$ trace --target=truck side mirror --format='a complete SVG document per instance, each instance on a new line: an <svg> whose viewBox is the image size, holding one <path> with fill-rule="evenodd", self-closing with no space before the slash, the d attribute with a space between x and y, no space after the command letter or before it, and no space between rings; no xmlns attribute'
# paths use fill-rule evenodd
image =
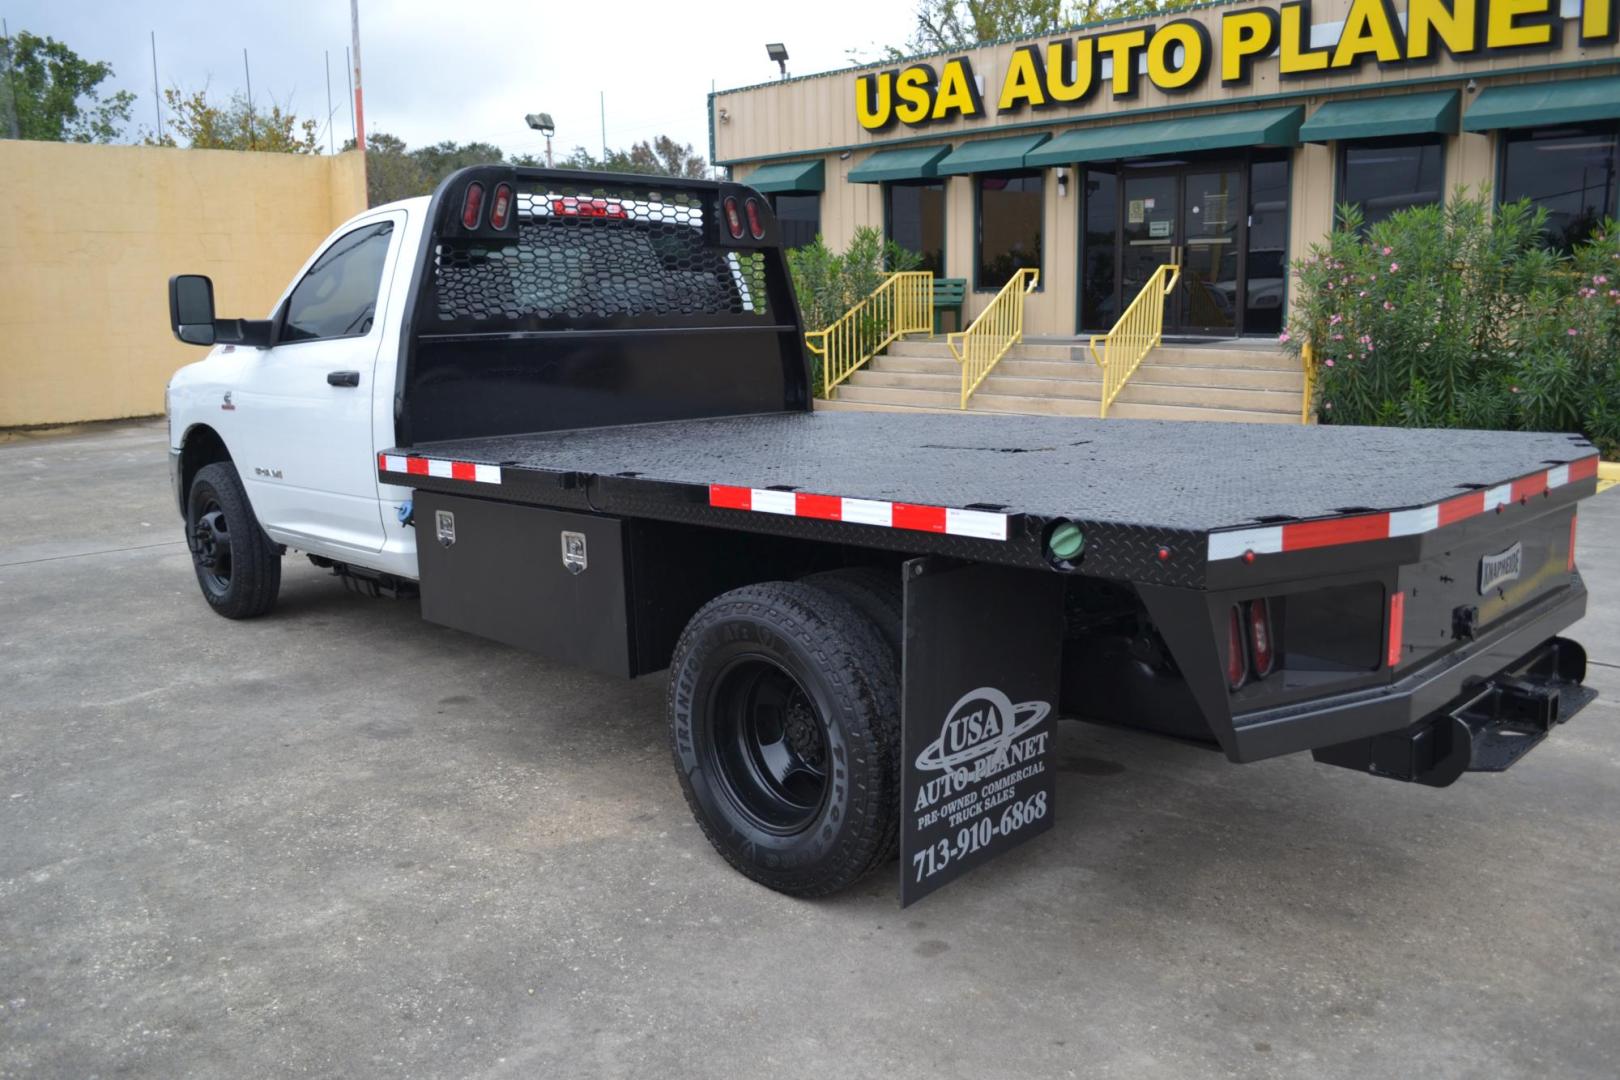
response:
<svg viewBox="0 0 1620 1080"><path fill-rule="evenodd" d="M212 280L205 275L183 274L171 277L169 284L169 304L172 330L179 341L193 345L212 346L215 342L215 312Z"/></svg>

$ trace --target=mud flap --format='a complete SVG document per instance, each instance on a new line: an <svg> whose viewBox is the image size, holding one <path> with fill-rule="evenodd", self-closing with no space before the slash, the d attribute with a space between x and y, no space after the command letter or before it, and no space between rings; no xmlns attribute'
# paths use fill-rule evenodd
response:
<svg viewBox="0 0 1620 1080"><path fill-rule="evenodd" d="M921 557L905 563L902 719L901 904L906 907L968 871L1052 827L1054 815L1054 774L1050 760L1058 699L1063 627L1063 582L1058 575Z"/></svg>

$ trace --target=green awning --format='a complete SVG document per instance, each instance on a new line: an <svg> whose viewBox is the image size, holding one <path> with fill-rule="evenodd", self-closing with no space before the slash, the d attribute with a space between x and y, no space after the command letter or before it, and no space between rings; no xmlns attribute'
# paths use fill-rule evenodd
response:
<svg viewBox="0 0 1620 1080"><path fill-rule="evenodd" d="M1027 158L1031 151L1051 138L1046 134L989 139L966 142L944 157L937 165L938 175L957 175L1018 170L1031 166Z"/></svg>
<svg viewBox="0 0 1620 1080"><path fill-rule="evenodd" d="M1297 106L1261 110L1228 112L1168 120L1099 126L1067 131L1026 158L1028 166L1055 166L1094 161L1184 153L1193 151L1252 146L1296 146L1304 108Z"/></svg>
<svg viewBox="0 0 1620 1080"><path fill-rule="evenodd" d="M762 193L816 193L824 190L824 165L821 159L810 161L797 161L767 164L757 169L741 181Z"/></svg>
<svg viewBox="0 0 1620 1080"><path fill-rule="evenodd" d="M1460 92L1453 90L1435 92L1329 102L1321 107L1299 128L1299 139L1304 142L1323 143L1331 141L1428 134L1457 134L1460 108Z"/></svg>
<svg viewBox="0 0 1620 1080"><path fill-rule="evenodd" d="M879 151L856 166L849 172L847 180L857 183L876 183L931 178L939 176L938 164L951 152L951 146L945 145Z"/></svg>
<svg viewBox="0 0 1620 1080"><path fill-rule="evenodd" d="M1620 76L1554 82L1490 87L1480 92L1463 117L1462 128L1466 131L1481 132L1507 128L1538 127L1620 118Z"/></svg>

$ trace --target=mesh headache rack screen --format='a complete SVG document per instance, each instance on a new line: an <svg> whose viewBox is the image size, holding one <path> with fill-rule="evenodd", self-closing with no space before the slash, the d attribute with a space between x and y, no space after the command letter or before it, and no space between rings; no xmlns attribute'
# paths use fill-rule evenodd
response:
<svg viewBox="0 0 1620 1080"><path fill-rule="evenodd" d="M478 329L550 329L679 321L757 323L769 316L763 252L721 247L715 192L661 188L653 181L608 185L518 178L516 236L507 242L462 238L440 238L433 263L434 310L441 329L471 322Z"/></svg>

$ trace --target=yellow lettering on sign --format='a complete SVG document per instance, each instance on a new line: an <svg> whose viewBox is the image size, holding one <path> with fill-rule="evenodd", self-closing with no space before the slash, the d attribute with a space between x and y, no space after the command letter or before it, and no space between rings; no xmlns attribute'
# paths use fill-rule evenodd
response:
<svg viewBox="0 0 1620 1080"><path fill-rule="evenodd" d="M965 59L954 59L946 63L932 114L934 120L947 119L954 113L962 117L971 118L980 115L983 110L982 104L969 62Z"/></svg>
<svg viewBox="0 0 1620 1080"><path fill-rule="evenodd" d="M1223 84L1246 84L1251 80L1253 63L1276 47L1279 30L1279 14L1270 8L1262 8L1230 13L1221 19L1221 76Z"/></svg>
<svg viewBox="0 0 1620 1080"><path fill-rule="evenodd" d="M1580 37L1583 41L1598 40L1612 37L1615 33L1614 8L1611 0L1584 0L1582 9Z"/></svg>
<svg viewBox="0 0 1620 1080"><path fill-rule="evenodd" d="M858 121L865 130L880 131L891 125L894 120L891 95L894 72L884 72L870 76L858 76L856 82L856 108Z"/></svg>
<svg viewBox="0 0 1620 1080"><path fill-rule="evenodd" d="M1023 46L1014 51L1004 80L997 107L999 112L1012 112L1027 106L1043 106L1046 102L1038 46Z"/></svg>
<svg viewBox="0 0 1620 1080"><path fill-rule="evenodd" d="M1145 46L1147 39L1146 28L1099 35L1095 38L1097 51L1111 54L1113 67L1112 76L1112 89L1116 97L1128 97L1135 93L1136 71L1135 55Z"/></svg>
<svg viewBox="0 0 1620 1080"><path fill-rule="evenodd" d="M1052 104L1073 104L1082 101L1090 95L1095 87L1095 41L1088 37L1074 43L1074 48L1068 40L1048 45L1045 75L1047 95ZM1071 63L1075 73L1070 76Z"/></svg>
<svg viewBox="0 0 1620 1080"><path fill-rule="evenodd" d="M1388 6L1388 0L1354 0L1333 55L1331 63L1334 68L1355 67L1367 56L1373 56L1382 63L1396 63L1402 58L1402 43L1399 25L1393 12Z"/></svg>
<svg viewBox="0 0 1620 1080"><path fill-rule="evenodd" d="M1209 33L1202 23L1191 20L1178 20L1167 24L1155 32L1149 42L1147 54L1147 70L1150 81L1161 90L1174 91L1187 89L1203 76L1209 50ZM1170 62L1177 45L1183 50L1180 67L1172 67Z"/></svg>
<svg viewBox="0 0 1620 1080"><path fill-rule="evenodd" d="M1473 0L1409 0L1406 37L1406 59L1415 61L1431 59L1435 54L1435 38L1439 41L1451 55L1456 56L1474 52L1477 47L1477 2Z"/></svg>
<svg viewBox="0 0 1620 1080"><path fill-rule="evenodd" d="M1499 49L1552 44L1553 40L1553 25L1545 19L1520 25L1519 20L1525 16L1548 15L1552 0L1490 0L1488 7L1486 41L1488 49Z"/></svg>
<svg viewBox="0 0 1620 1080"><path fill-rule="evenodd" d="M914 125L929 119L933 103L933 88L936 78L932 69L925 65L917 65L902 72L896 80L894 93L898 101L895 107L895 115L903 124Z"/></svg>
<svg viewBox="0 0 1620 1080"><path fill-rule="evenodd" d="M1327 70L1330 54L1325 50L1314 50L1309 47L1309 2L1296 2L1284 4L1281 10L1281 42L1279 70L1282 75L1301 75Z"/></svg>

